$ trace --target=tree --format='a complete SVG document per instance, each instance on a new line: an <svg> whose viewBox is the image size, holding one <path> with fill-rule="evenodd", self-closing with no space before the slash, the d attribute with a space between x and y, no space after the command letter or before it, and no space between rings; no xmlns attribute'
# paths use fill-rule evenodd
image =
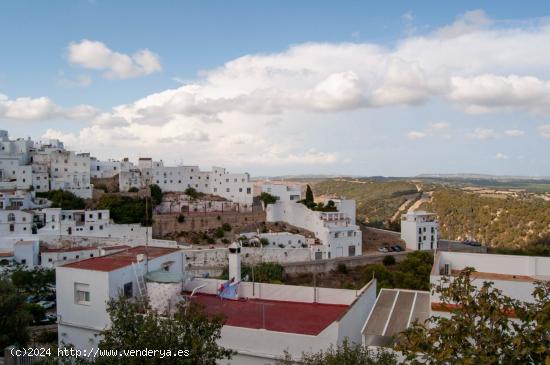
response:
<svg viewBox="0 0 550 365"><path fill-rule="evenodd" d="M125 224L140 223L143 225L151 225L152 221L152 208L151 204L146 204L145 199L135 197L123 196L112 194L105 194L100 197L97 207L99 209L106 209L110 211L110 216L116 224ZM148 212L148 221L146 218L146 205Z"/></svg>
<svg viewBox="0 0 550 365"><path fill-rule="evenodd" d="M395 265L396 261L394 257L389 255L385 255L387 256L384 256L383 263L386 266L390 266Z"/></svg>
<svg viewBox="0 0 550 365"><path fill-rule="evenodd" d="M154 184L152 184L151 186L150 184L150 189L151 199L154 206L155 206L159 205L162 201L163 197L163 193L161 189L158 185Z"/></svg>
<svg viewBox="0 0 550 365"><path fill-rule="evenodd" d="M264 204L264 206L266 206L270 204L275 204L278 199L278 197L272 195L266 192L262 192L260 195L260 199Z"/></svg>
<svg viewBox="0 0 550 365"><path fill-rule="evenodd" d="M184 194L188 195L192 200L198 199L204 196L205 194L201 192L198 192L195 188L191 187L188 187L184 192Z"/></svg>
<svg viewBox="0 0 550 365"><path fill-rule="evenodd" d="M60 208L66 210L84 209L86 205L85 200L79 197L68 191L60 190L53 190L46 192L37 192L35 196L45 198L51 201L52 203L51 207L56 208Z"/></svg>
<svg viewBox="0 0 550 365"><path fill-rule="evenodd" d="M305 205L311 208L312 207L314 206L314 197L313 192L309 184L308 184L306 188L305 201Z"/></svg>
<svg viewBox="0 0 550 365"><path fill-rule="evenodd" d="M276 365L291 365L295 364L304 365L397 365L397 359L396 355L386 350L375 351L359 344L350 344L346 337L341 345L334 347L331 345L327 350L316 353L303 353L300 359L295 362L287 352L284 357L278 361Z"/></svg>
<svg viewBox="0 0 550 365"><path fill-rule="evenodd" d="M0 279L0 350L11 345L25 346L29 339L28 326L32 320L32 316L24 307L24 299L16 291L13 285L8 280Z"/></svg>
<svg viewBox="0 0 550 365"><path fill-rule="evenodd" d="M217 341L221 336L221 329L223 325L223 318L216 316L210 317L196 303L187 305L180 302L173 315L165 316L151 309L147 302L133 301L123 297L118 299L109 301L107 309L111 320L111 327L101 333L103 338L99 344L99 348L105 350L158 349L171 350L173 354L179 350L189 350L189 356L165 358L153 357L102 357L95 360L97 364L192 364L215 365L219 359L230 358L232 351L218 345Z"/></svg>
<svg viewBox="0 0 550 365"><path fill-rule="evenodd" d="M440 294L440 303L450 310L450 318L432 316L424 323L415 323L397 337L396 350L401 351L412 364L550 364L550 282L538 282L533 293L535 303L527 303L512 299L504 295L489 282L484 282L479 288L472 284L472 268L464 269L454 280L444 277L441 282L435 286L434 291ZM517 319L511 320L511 315Z"/></svg>

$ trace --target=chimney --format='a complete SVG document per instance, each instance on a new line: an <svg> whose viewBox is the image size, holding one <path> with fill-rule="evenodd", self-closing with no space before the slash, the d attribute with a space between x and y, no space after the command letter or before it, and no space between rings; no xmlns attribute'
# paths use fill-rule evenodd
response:
<svg viewBox="0 0 550 365"><path fill-rule="evenodd" d="M229 280L234 279L234 282L241 282L241 260L240 256L241 248L235 241L228 247L229 253L228 252L229 268Z"/></svg>

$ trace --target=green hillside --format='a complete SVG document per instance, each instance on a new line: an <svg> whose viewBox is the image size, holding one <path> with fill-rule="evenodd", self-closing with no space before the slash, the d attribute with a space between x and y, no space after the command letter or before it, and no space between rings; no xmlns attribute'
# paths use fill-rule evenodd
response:
<svg viewBox="0 0 550 365"><path fill-rule="evenodd" d="M458 189L442 188L434 192L432 202L424 204L421 208L437 213L440 221L441 236L445 238L456 239L464 238L469 235L473 238L490 246L497 247L521 247L540 238L546 234L550 233L550 201L545 201L539 198L487 197L472 193L465 192Z"/></svg>
<svg viewBox="0 0 550 365"><path fill-rule="evenodd" d="M313 184L312 187L316 196L333 194L356 200L357 208L357 221L366 222L374 226L381 226L386 223L394 214L401 205L409 199L419 197L415 184L404 180L390 180L371 178L373 179L334 179L326 180Z"/></svg>

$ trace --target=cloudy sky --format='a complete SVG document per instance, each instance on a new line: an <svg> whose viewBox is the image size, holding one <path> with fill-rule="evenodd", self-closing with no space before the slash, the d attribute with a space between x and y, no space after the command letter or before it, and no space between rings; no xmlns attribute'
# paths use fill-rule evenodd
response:
<svg viewBox="0 0 550 365"><path fill-rule="evenodd" d="M529 3L462 1L440 7L441 2L278 1L142 2L138 1L5 1L0 4L0 129L7 129L12 137L59 138L71 149L90 152L101 159L148 156L173 164L220 165L257 175L299 174L308 173L407 176L423 173L477 173L550 176L550 16L550 4L540 1Z"/></svg>

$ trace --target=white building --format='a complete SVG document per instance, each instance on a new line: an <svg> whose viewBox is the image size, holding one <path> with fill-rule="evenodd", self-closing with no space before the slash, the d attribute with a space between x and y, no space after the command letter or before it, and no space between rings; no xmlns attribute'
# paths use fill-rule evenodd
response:
<svg viewBox="0 0 550 365"><path fill-rule="evenodd" d="M432 250L437 248L439 224L434 213L428 213L424 211L415 211L413 212L408 212L401 217L401 239L406 242L406 248L410 250Z"/></svg>
<svg viewBox="0 0 550 365"><path fill-rule="evenodd" d="M131 297L139 295L140 287L137 278L142 276L145 272L145 262L147 262L149 274L159 270L175 274L183 274L184 262L182 251L172 248L139 246L130 249L99 257L90 258L56 267L56 285L58 324L58 337L59 345L72 344L78 349L89 349L93 347L97 348L100 338L99 333L110 325L110 320L106 308L107 301L120 295ZM182 287L181 282L179 288L180 293ZM146 254L149 260L144 260Z"/></svg>
<svg viewBox="0 0 550 365"><path fill-rule="evenodd" d="M502 291L502 294L521 301L533 302L532 292L535 287L535 281L550 281L550 257L544 257L471 253L438 251L435 257L430 279L431 284L438 284L443 276L456 277L464 269L468 267L474 268L476 272L472 274L473 283L479 287L486 281L494 282L494 287ZM448 315L449 310L441 305L438 293L433 293L431 299L431 308L435 315Z"/></svg>
<svg viewBox="0 0 550 365"><path fill-rule="evenodd" d="M129 249L131 247L123 244L118 246L105 246L101 247L91 246L77 246L57 248L46 247L42 247L40 251L41 261L41 267L52 268L70 263L79 261L94 257L98 257Z"/></svg>
<svg viewBox="0 0 550 365"><path fill-rule="evenodd" d="M219 364L273 364L287 352L294 358L300 357L302 352L326 350L327 346L341 344L346 338L353 343L361 343L361 329L376 299L376 284L374 280L359 290L334 289L242 282L238 284L236 296L247 300L222 300L217 296L222 280L210 279L185 280L182 252L168 249L150 248L149 257L149 272L146 286L152 307L160 311L169 310L175 298L181 293L182 285L188 294L195 290L194 296L188 295L183 299L202 304L208 314L224 315L226 320L217 343L236 352L231 360L223 360ZM108 300L119 295L136 296L139 287L132 264L136 263L142 271L144 246L98 258L93 258L57 267L56 273L59 344L72 344L78 349L96 348L100 339L99 332L109 326L110 322L105 307ZM239 283L240 252L229 252L230 274ZM171 278L181 274L180 279L167 283L154 280L164 274L160 269L167 269Z"/></svg>
<svg viewBox="0 0 550 365"><path fill-rule="evenodd" d="M15 263L24 265L28 268L32 268L39 265L39 242L37 238L33 237L19 236L21 237L2 237L0 240L0 262L7 264L11 264Z"/></svg>
<svg viewBox="0 0 550 365"><path fill-rule="evenodd" d="M188 188L192 188L199 192L217 195L225 198L231 201L251 206L253 201L252 184L248 173L241 173L237 174L227 172L226 169L219 167L213 167L212 171L201 171L198 166L165 166L162 161L154 161L150 158L140 158L137 167L130 163L126 158L121 167L121 171L119 175L119 187L120 191L127 191L132 188L143 188L153 184L158 185L163 191L172 192L183 192Z"/></svg>
<svg viewBox="0 0 550 365"><path fill-rule="evenodd" d="M40 218L42 226L38 231L41 239L47 242L61 238L73 237L102 238L116 239L121 242L126 243L143 244L152 239L152 229L145 227L140 224L115 224L111 221L109 210L62 210L59 208L48 208L42 210L37 214Z"/></svg>
<svg viewBox="0 0 550 365"><path fill-rule="evenodd" d="M90 183L90 170L91 162L89 153L77 154L71 151L55 151L50 154L50 189L55 190L59 189L69 191L78 196L84 198L92 198L93 187Z"/></svg>
<svg viewBox="0 0 550 365"><path fill-rule="evenodd" d="M20 235L29 235L33 233L33 221L34 215L32 211L18 210L0 210L0 237Z"/></svg>
<svg viewBox="0 0 550 365"><path fill-rule="evenodd" d="M266 183L262 185L262 191L271 195L275 196L284 201L297 201L301 199L301 190L300 186L296 185L290 185L279 183Z"/></svg>
<svg viewBox="0 0 550 365"><path fill-rule="evenodd" d="M307 230L313 233L320 243L312 247L315 252L315 259L324 259L349 256L362 256L362 234L359 228L355 223L355 200L331 199L335 204L337 211L331 212L314 211L295 200L295 194L285 194L281 196L275 195L280 186L270 186L266 184L261 191L271 190L271 194L279 198L275 204L269 204L266 208L266 222L284 222Z"/></svg>
<svg viewBox="0 0 550 365"><path fill-rule="evenodd" d="M106 161L101 161L94 157L90 157L90 162L91 170L90 168L91 178L110 178L120 173L121 165L121 161L112 160L110 159Z"/></svg>
<svg viewBox="0 0 550 365"><path fill-rule="evenodd" d="M251 242L260 242L261 238L266 240L270 243L265 247L270 248L304 248L308 246L308 241L304 235L296 234L288 232L274 232L262 233L251 232L240 234L247 238Z"/></svg>
<svg viewBox="0 0 550 365"><path fill-rule="evenodd" d="M0 210L23 210L43 208L48 205L48 201L43 198L36 198L33 193L25 190L0 190Z"/></svg>

